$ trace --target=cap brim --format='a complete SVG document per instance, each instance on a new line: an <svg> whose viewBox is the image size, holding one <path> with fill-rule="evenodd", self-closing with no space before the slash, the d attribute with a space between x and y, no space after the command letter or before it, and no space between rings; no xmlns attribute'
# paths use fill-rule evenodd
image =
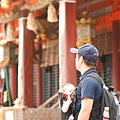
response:
<svg viewBox="0 0 120 120"><path fill-rule="evenodd" d="M72 53L76 53L77 54L79 49L74 48L70 48L70 52Z"/></svg>

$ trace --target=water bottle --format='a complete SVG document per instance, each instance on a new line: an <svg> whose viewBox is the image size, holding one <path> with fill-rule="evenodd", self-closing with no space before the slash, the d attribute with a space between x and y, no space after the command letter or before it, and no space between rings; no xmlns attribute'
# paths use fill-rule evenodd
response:
<svg viewBox="0 0 120 120"><path fill-rule="evenodd" d="M103 118L102 120L109 120L110 117L109 112L109 107L104 107Z"/></svg>
<svg viewBox="0 0 120 120"><path fill-rule="evenodd" d="M68 120L74 120L74 118L72 114L70 115Z"/></svg>

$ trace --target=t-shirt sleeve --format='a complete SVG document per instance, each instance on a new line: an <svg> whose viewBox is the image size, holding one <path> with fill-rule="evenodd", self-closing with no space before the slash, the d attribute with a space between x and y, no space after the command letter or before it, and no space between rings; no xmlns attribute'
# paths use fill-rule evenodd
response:
<svg viewBox="0 0 120 120"><path fill-rule="evenodd" d="M84 78L84 80L82 82L81 96L81 100L83 98L89 98L94 100L95 98L95 92L96 88L95 90L96 86L96 82L95 79L90 77L88 77Z"/></svg>

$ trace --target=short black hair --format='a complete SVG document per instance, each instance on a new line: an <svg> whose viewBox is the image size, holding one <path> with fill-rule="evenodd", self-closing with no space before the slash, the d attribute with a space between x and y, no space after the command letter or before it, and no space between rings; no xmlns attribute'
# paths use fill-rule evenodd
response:
<svg viewBox="0 0 120 120"><path fill-rule="evenodd" d="M83 58L85 62L88 66L96 66L97 64L98 59L96 57L95 60L96 61L92 62L87 59L83 57Z"/></svg>
<svg viewBox="0 0 120 120"><path fill-rule="evenodd" d="M92 66L96 66L98 61L98 57L96 57L92 58L92 61L89 60L84 57L82 55L78 54L78 59L82 56L85 62L87 64L85 65ZM93 61L95 62L92 62Z"/></svg>

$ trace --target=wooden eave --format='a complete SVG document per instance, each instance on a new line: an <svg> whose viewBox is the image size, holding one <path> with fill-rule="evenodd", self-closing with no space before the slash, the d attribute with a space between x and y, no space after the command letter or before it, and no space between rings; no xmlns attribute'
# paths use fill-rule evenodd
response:
<svg viewBox="0 0 120 120"><path fill-rule="evenodd" d="M0 24L3 24L11 22L14 20L18 19L20 17L20 13L25 10L28 10L34 13L36 11L46 8L50 2L46 0L41 0L33 4L24 4L24 5L20 7L19 4L21 3L17 2L13 4L12 5L12 9L8 9L6 10L0 9L0 15L1 13L0 20Z"/></svg>
<svg viewBox="0 0 120 120"><path fill-rule="evenodd" d="M88 11L88 12L91 17L96 17L94 18L98 17L103 16L109 13L116 12L114 11L120 10L120 0L87 0L87 2L82 2L85 0L77 0L76 7L77 12L76 15L77 13L77 18L81 18L82 16L82 12L84 11Z"/></svg>

